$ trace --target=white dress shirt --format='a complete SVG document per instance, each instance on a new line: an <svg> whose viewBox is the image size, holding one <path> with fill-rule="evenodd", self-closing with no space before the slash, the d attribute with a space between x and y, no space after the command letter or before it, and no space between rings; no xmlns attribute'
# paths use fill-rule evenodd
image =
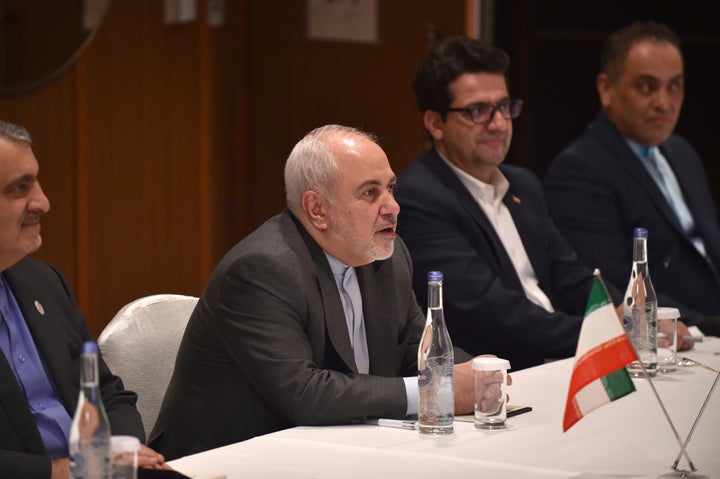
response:
<svg viewBox="0 0 720 479"><path fill-rule="evenodd" d="M481 181L457 167L443 157L444 161L448 164L471 194L486 215L503 245L512 262L524 290L526 297L532 302L549 312L554 312L554 308L550 300L538 285L538 280L508 208L502 201L509 188L509 183L500 170L496 169L489 184Z"/></svg>

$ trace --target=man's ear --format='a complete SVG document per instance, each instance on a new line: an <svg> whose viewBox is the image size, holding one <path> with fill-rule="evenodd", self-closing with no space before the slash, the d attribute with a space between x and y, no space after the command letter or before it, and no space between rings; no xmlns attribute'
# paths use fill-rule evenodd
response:
<svg viewBox="0 0 720 479"><path fill-rule="evenodd" d="M612 87L608 75L605 73L599 73L596 78L596 86L598 93L599 99L601 106L605 109L609 107L611 100Z"/></svg>
<svg viewBox="0 0 720 479"><path fill-rule="evenodd" d="M424 125L426 129L430 134L435 141L438 141L442 139L444 131L443 128L445 123L441 116L438 112L431 110L426 110L423 114L423 119Z"/></svg>
<svg viewBox="0 0 720 479"><path fill-rule="evenodd" d="M307 217L311 224L316 228L321 231L327 230L328 226L327 209L327 203L325 197L314 191L306 191L303 194L301 203Z"/></svg>

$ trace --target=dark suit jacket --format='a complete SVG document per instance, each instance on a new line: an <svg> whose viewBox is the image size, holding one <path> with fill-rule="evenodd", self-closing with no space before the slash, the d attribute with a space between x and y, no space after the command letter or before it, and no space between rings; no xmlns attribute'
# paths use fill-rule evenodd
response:
<svg viewBox="0 0 720 479"><path fill-rule="evenodd" d="M444 272L444 305L447 323L453 343L471 354L492 353L510 360L513 370L540 364L546 358L568 357L575 353L580 327L592 281L592 271L579 262L576 255L556 230L547 216L541 184L529 171L508 165L501 166L501 170L511 184L503 201L510 211L542 289L550 299L557 311L551 314L527 299L510 258L486 215L468 190L435 150L431 149L428 153L415 159L399 177L396 198L401 207L398 222L398 232L408 246L414 265L413 285L420 305L425 307L427 303L426 271L437 270Z"/></svg>
<svg viewBox="0 0 720 479"><path fill-rule="evenodd" d="M629 280L632 263L632 228L643 227L648 229L649 268L660 306L679 307L683 321L694 325L705 315L720 315L720 280L715 269L699 254L682 228L662 193L620 133L601 112L583 134L556 157L544 178L550 213L559 229L585 262L600 267L606 279L624 291ZM674 171L711 261L716 267L720 266L720 230L702 162L692 147L681 137L673 135L659 148Z"/></svg>
<svg viewBox="0 0 720 479"><path fill-rule="evenodd" d="M23 315L61 401L72 417L79 396L80 356L83 342L91 339L84 318L77 308L70 289L58 271L42 262L27 257L3 272ZM7 478L50 478L50 462L25 395L4 354L0 354L0 477ZM135 407L137 397L133 392L124 391L121 380L112 374L101 359L99 366L100 380L103 400L110 420L112 434L129 434L144 440L144 433L140 417ZM35 305L36 301L42 306L43 315Z"/></svg>
<svg viewBox="0 0 720 479"><path fill-rule="evenodd" d="M417 305L411 287L411 263L403 242L397 239L392 258L356 268L363 299L363 308L370 362L370 375L357 373L341 301L329 264L323 252L292 214L287 211L272 218L230 250L215 269L190 319L178 353L175 369L151 438L151 444L169 459L228 444L296 425L322 425L348 423L357 418L372 416L402 418L406 415L407 401L402 376L414 376L417 372L417 349L424 322L424 315Z"/></svg>

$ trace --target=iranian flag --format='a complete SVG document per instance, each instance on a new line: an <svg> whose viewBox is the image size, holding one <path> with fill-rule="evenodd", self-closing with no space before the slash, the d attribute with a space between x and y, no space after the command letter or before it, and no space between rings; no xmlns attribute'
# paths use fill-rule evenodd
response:
<svg viewBox="0 0 720 479"><path fill-rule="evenodd" d="M635 391L633 383L624 367L637 358L621 324L603 281L596 270L594 281L581 328L563 421L563 431L565 432L584 416L599 407Z"/></svg>

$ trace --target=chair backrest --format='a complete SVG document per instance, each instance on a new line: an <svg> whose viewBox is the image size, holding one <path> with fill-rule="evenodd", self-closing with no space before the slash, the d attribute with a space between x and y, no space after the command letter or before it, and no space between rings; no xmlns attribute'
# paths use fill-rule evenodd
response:
<svg viewBox="0 0 720 479"><path fill-rule="evenodd" d="M103 358L113 373L122 379L126 389L134 391L138 394L137 408L141 416L146 435L150 434L156 421L165 392L174 369L177 352L188 320L198 300L197 297L172 294L159 294L136 299L122 308L100 334L98 342Z"/></svg>

